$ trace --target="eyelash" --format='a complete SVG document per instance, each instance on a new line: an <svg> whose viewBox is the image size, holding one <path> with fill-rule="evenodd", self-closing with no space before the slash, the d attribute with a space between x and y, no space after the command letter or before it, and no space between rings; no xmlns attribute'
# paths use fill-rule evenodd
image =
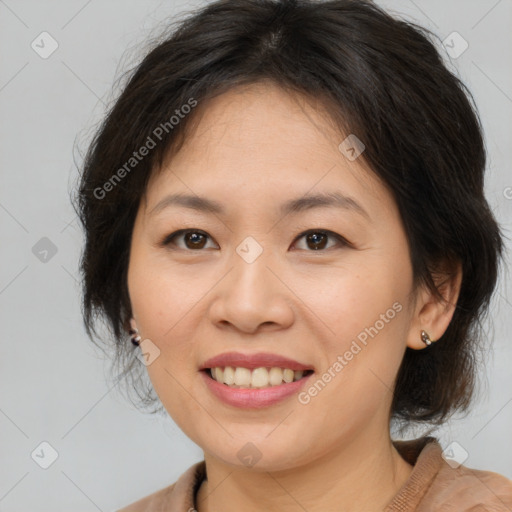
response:
<svg viewBox="0 0 512 512"><path fill-rule="evenodd" d="M343 246L352 246L345 238L338 234L328 230L318 229L311 229L302 233L295 238L294 244L303 237L310 234L315 233L330 236L328 237L335 238ZM169 247L173 242L173 240L179 236L189 233L197 233L205 236L211 239L207 233L201 230L191 228L193 229L182 229L165 236L159 244L162 247ZM324 252L334 247L331 247L326 249L310 250L305 249L308 252ZM186 248L182 250L193 252L199 252L204 249L190 249Z"/></svg>

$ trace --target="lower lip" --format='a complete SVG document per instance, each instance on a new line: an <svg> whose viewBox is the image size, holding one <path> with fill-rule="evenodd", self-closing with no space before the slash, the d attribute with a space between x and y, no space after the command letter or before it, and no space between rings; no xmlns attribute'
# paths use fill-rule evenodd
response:
<svg viewBox="0 0 512 512"><path fill-rule="evenodd" d="M208 387L213 394L228 405L245 408L254 408L256 409L266 407L277 403L297 393L305 384L313 374L312 373L296 381L266 388L232 388L215 380L208 375L209 370L205 371L201 371Z"/></svg>

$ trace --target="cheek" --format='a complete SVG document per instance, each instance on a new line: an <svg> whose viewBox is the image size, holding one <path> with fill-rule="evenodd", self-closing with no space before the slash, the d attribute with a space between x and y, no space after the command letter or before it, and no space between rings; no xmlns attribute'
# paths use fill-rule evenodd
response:
<svg viewBox="0 0 512 512"><path fill-rule="evenodd" d="M190 278L156 264L150 258L144 258L139 254L133 258L129 272L129 281L130 297L139 330L144 339L149 338L159 349L159 355L146 369L156 393L169 413L181 428L186 427L187 417L196 405L186 390L190 381L197 376L197 363L193 356L194 308L205 292L202 286L194 287Z"/></svg>
<svg viewBox="0 0 512 512"><path fill-rule="evenodd" d="M308 286L297 292L300 297L307 297L307 308L315 313L316 332L326 333L318 337L318 343L325 357L324 363L327 368L333 365L340 354L344 359L344 373L355 372L353 376L368 375L368 370L372 370L381 376L383 381L387 383L393 380L396 367L400 363L404 348L404 334L407 321L406 309L404 301L408 290L407 276L404 271L400 277L396 270L387 266L384 259L379 258L378 265L367 265L334 274L327 284L319 280L316 287Z"/></svg>
<svg viewBox="0 0 512 512"><path fill-rule="evenodd" d="M132 255L128 275L128 282L132 306L141 333L148 337L153 337L161 342L166 339L173 336L173 331L179 328L181 319L190 311L199 300L204 292L201 285L195 287L195 281L161 259L153 257L141 249Z"/></svg>
<svg viewBox="0 0 512 512"><path fill-rule="evenodd" d="M181 388L197 376L197 352L194 346L199 317L203 317L202 307L205 295L215 281L210 282L201 272L183 272L159 257L159 262L150 254L144 255L142 250L138 255L134 255L129 271L129 289L133 310L141 335L151 340L158 348L160 353L157 359L147 367L148 374L157 393L166 407L172 409L174 413L176 407L187 408L185 402L191 397Z"/></svg>
<svg viewBox="0 0 512 512"><path fill-rule="evenodd" d="M321 272L311 272L312 277L305 280L294 279L294 290L303 303L309 310L309 317L313 312L317 322L324 324L329 337L341 344L350 335L356 334L378 318L378 314L385 311L393 303L389 289L389 283L385 282L385 278L377 273L377 269L354 264L348 267L329 269L327 273Z"/></svg>

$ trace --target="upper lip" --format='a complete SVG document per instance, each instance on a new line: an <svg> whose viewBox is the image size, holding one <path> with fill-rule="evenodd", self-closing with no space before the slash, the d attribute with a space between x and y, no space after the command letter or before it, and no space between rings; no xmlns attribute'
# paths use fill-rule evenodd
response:
<svg viewBox="0 0 512 512"><path fill-rule="evenodd" d="M226 352L213 357L205 361L200 367L201 370L217 367L224 367L228 366L235 367L242 367L252 369L262 367L271 367L288 368L294 370L313 370L312 366L304 364L289 358L275 354L262 352L253 354L245 354L237 352Z"/></svg>

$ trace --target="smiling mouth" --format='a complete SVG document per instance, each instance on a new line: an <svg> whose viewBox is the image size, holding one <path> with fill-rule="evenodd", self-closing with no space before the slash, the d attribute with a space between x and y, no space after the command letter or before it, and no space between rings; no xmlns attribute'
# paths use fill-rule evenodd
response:
<svg viewBox="0 0 512 512"><path fill-rule="evenodd" d="M294 370L285 368L273 367L260 367L251 370L247 368L226 366L222 367L206 368L202 371L206 373L208 377L230 388L255 389L261 389L284 385L303 379L313 373L313 370Z"/></svg>

